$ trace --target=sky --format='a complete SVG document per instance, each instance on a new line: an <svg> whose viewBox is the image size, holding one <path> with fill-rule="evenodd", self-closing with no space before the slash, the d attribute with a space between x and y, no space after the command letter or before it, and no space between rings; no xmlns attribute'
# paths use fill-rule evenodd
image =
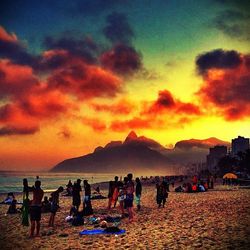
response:
<svg viewBox="0 0 250 250"><path fill-rule="evenodd" d="M177 141L194 138L199 139L215 137L228 142L239 135L250 138L250 5L248 0L235 1L231 0L106 0L52 1L2 0L0 4L1 13L0 18L0 170L48 170L64 159L83 155L94 151L97 146L103 146L111 141L123 140L132 129L139 135L143 135L156 140L166 147L173 147Z"/></svg>

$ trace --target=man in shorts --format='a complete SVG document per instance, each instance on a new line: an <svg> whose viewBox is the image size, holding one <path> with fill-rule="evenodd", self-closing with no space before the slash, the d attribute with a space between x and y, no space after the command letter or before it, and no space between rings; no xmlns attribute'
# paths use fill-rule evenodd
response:
<svg viewBox="0 0 250 250"><path fill-rule="evenodd" d="M35 185L32 189L33 193L33 199L31 203L30 210L31 229L30 233L30 237L33 237L34 235L35 227L36 229L36 236L39 236L40 226L41 214L42 200L44 193L42 189L41 188L41 181L37 180L35 183Z"/></svg>

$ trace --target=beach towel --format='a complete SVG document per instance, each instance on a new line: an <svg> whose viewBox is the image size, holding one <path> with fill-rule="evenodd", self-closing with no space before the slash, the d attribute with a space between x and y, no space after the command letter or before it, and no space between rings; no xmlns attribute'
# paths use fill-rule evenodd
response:
<svg viewBox="0 0 250 250"><path fill-rule="evenodd" d="M10 205L13 203L8 201L7 202L3 201L1 203L0 201L0 205ZM20 201L19 201L14 204L18 205L22 205L24 203Z"/></svg>
<svg viewBox="0 0 250 250"><path fill-rule="evenodd" d="M110 231L106 229L93 229L91 230L84 230L79 233L81 235L92 235L107 234L115 234L117 235L122 234L126 232L124 229L119 229L116 231Z"/></svg>

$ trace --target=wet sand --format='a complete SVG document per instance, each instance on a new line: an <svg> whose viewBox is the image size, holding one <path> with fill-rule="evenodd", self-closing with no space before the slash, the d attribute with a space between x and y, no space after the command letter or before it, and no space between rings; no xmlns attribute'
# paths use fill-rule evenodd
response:
<svg viewBox="0 0 250 250"><path fill-rule="evenodd" d="M157 208L155 197L155 185L143 186L142 203L142 209L138 213L135 208L136 221L130 224L127 218L121 220L119 228L127 230L125 234L116 236L114 235L101 235L79 236L79 232L84 229L92 229L95 227L89 223L82 226L74 227L69 223L65 222L65 218L68 214L71 204L71 197L61 197L60 204L60 211L56 214L55 228L49 228L48 225L49 214L42 214L41 229L42 236L31 239L28 239L29 229L20 225L21 217L19 214L13 215L5 215L8 206L0 205L0 243L1 249L116 249L250 249L250 189L238 189L228 190L221 186L212 191L204 193L180 193L170 192L165 208ZM109 215L118 215L120 211L117 208L110 211L106 210L107 204L107 200L93 200L92 205L96 216L104 214ZM0 196L2 201L4 196ZM22 197L19 195L18 200Z"/></svg>

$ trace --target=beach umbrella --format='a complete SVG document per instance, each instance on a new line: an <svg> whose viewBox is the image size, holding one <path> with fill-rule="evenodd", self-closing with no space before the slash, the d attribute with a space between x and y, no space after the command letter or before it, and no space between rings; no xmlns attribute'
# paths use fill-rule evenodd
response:
<svg viewBox="0 0 250 250"><path fill-rule="evenodd" d="M226 173L223 177L224 180L225 178L232 179L237 179L238 178L237 175L236 175L232 173Z"/></svg>

